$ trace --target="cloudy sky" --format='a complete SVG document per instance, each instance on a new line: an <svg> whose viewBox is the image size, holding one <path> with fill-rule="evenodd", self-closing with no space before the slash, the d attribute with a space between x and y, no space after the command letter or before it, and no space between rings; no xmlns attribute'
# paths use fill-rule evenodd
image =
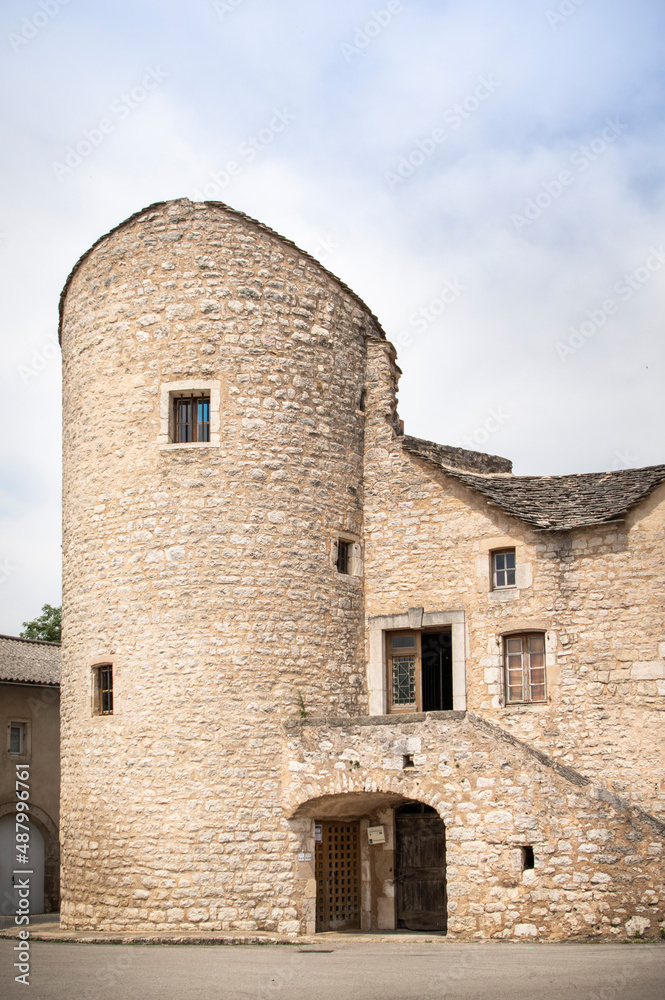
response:
<svg viewBox="0 0 665 1000"><path fill-rule="evenodd" d="M402 370L400 409L408 434L510 456L518 474L567 473L663 463L665 232L663 115L665 10L662 0L367 0L96 0L5 0L0 10L4 111L2 123L3 210L0 217L2 393L9 429L0 446L0 632L17 635L23 621L60 599L60 453L59 358L55 344L58 294L75 260L99 235L150 202L176 197L220 199L268 224L318 257L368 302L397 346Z"/></svg>

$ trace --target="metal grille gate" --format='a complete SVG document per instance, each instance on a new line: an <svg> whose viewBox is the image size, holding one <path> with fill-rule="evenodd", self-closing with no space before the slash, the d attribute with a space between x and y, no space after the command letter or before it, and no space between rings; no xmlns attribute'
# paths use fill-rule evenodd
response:
<svg viewBox="0 0 665 1000"><path fill-rule="evenodd" d="M321 841L316 843L315 861L317 889L316 931L352 929L360 929L360 880L359 823L322 822L321 827Z"/></svg>

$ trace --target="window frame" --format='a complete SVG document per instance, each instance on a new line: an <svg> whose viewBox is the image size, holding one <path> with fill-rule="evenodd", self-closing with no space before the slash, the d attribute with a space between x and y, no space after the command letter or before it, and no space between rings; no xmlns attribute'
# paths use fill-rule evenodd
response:
<svg viewBox="0 0 665 1000"><path fill-rule="evenodd" d="M534 629L504 634L502 638L504 693L504 702L506 706L548 704L547 681L547 633L542 630ZM511 688L516 688L516 684L511 684L511 671L518 671L522 674L520 684L521 698L511 698ZM519 653L520 663L519 667L511 666L510 658L516 656L518 652L509 650L509 644L519 641L522 646ZM533 650L529 648L530 642L535 639L542 641L542 650ZM532 655L542 656L542 665L534 665L531 660ZM542 681L533 681L533 672L542 670ZM533 687L538 688L542 687L542 697L533 698Z"/></svg>
<svg viewBox="0 0 665 1000"><path fill-rule="evenodd" d="M353 537L348 534L340 534L333 539L331 549L331 562L336 575L345 579L361 579L363 572L362 546L357 536ZM340 551L343 546L346 556L343 564L344 568L340 568Z"/></svg>
<svg viewBox="0 0 665 1000"><path fill-rule="evenodd" d="M113 665L110 661L106 663L98 664L93 667L93 716L110 716L115 714L114 699L114 688Z"/></svg>
<svg viewBox="0 0 665 1000"><path fill-rule="evenodd" d="M167 452L180 449L201 450L221 447L222 384L220 380L196 378L178 381L161 383L159 409L159 433L156 441L159 449ZM178 442L174 425L175 419L176 399L192 398L207 399L209 403L209 438L205 440L198 440Z"/></svg>
<svg viewBox="0 0 665 1000"><path fill-rule="evenodd" d="M504 591L517 589L517 572L516 547L503 547L505 548L495 549L490 551L490 578L492 591ZM509 555L512 554L514 564L512 568L506 567L502 569L498 569L496 563L497 557ZM514 582L501 584L497 582L497 577L500 572L505 573L506 577L509 572L513 572Z"/></svg>
<svg viewBox="0 0 665 1000"><path fill-rule="evenodd" d="M27 727L26 723L18 720L10 719L8 723L8 735L7 752L13 757L22 757L26 756L27 750ZM19 750L12 750L12 730L18 730L19 734Z"/></svg>
<svg viewBox="0 0 665 1000"><path fill-rule="evenodd" d="M337 551L336 566L337 572L343 575L351 575L351 567L353 556L353 542L340 537L337 541Z"/></svg>
<svg viewBox="0 0 665 1000"><path fill-rule="evenodd" d="M404 629L385 632L387 675L388 713L393 714L417 713L422 711L422 669L421 646L421 630ZM393 660L399 658L408 658L409 654L406 648L400 653L395 653L392 643L393 639L414 635L413 647L414 669L414 699L413 703L398 704L393 701L394 689L393 679L394 673Z"/></svg>
<svg viewBox="0 0 665 1000"><path fill-rule="evenodd" d="M396 714L423 713L423 670L422 637L428 634L450 633L450 668L452 673L453 691L453 709L433 709L439 711L454 710L454 664L452 647L453 641L452 624L426 626L419 628L398 628L384 631L386 702L386 710L388 714ZM401 656L409 658L411 648L413 649L414 667L414 699L412 703L401 704L394 702L394 666L393 661ZM414 635L415 641L413 647L404 647L401 652L396 651L392 639Z"/></svg>
<svg viewBox="0 0 665 1000"><path fill-rule="evenodd" d="M386 615L369 615L367 619L368 635L368 655L366 671L369 699L369 716L388 716L389 702L386 632L417 630L442 632L444 628L450 630L451 635L453 711L467 711L466 628L466 616L463 609L451 609L426 611L421 607L413 607L402 613Z"/></svg>
<svg viewBox="0 0 665 1000"><path fill-rule="evenodd" d="M170 399L171 403L170 424L170 443L178 445L211 444L211 394L209 390L198 390L184 391L172 392ZM179 411L183 404L189 404L192 409L190 419L182 421L179 415ZM200 420L198 410L202 404L206 409L207 419ZM191 436L183 438L179 436L181 427L186 428Z"/></svg>
<svg viewBox="0 0 665 1000"><path fill-rule="evenodd" d="M26 717L6 716L7 722L7 732L5 748L5 756L10 759L15 761L19 760L26 761L30 760L32 755L32 720ZM11 750L11 732L13 728L19 728L21 731L21 741L19 752Z"/></svg>

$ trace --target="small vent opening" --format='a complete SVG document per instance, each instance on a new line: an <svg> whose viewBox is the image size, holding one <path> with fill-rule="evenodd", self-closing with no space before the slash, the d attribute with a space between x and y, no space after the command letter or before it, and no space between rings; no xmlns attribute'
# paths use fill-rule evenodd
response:
<svg viewBox="0 0 665 1000"><path fill-rule="evenodd" d="M523 871L532 870L534 869L534 850L532 846L522 846L521 850L522 868Z"/></svg>

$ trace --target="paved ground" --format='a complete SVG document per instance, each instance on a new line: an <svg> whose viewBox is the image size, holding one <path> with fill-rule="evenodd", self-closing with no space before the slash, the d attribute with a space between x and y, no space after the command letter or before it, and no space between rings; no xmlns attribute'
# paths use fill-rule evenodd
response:
<svg viewBox="0 0 665 1000"><path fill-rule="evenodd" d="M29 991L13 981L14 940L0 939L0 995L5 1000L21 997L36 1000L210 1000L486 1000L662 1000L665 996L665 944L610 945L489 943L466 945L428 939L384 942L321 936L313 946L159 945L109 945L33 942Z"/></svg>

